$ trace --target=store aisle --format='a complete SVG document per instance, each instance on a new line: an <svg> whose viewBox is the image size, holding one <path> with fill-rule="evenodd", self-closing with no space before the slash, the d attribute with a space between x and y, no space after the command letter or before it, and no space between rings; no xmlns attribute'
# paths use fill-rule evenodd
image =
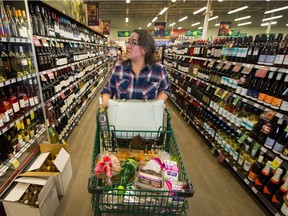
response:
<svg viewBox="0 0 288 216"><path fill-rule="evenodd" d="M212 156L210 149L201 139L192 127L188 126L184 121L177 108L172 103L168 102L167 104L171 113L172 121L172 125L185 162L186 168L194 187L196 191L194 197L189 199L189 207L187 215L202 216L218 215L221 216L229 215L238 216L257 216L264 215L260 208L256 204L226 168L219 164L214 156ZM67 141L71 146L71 155L73 171L73 177L68 188L67 194L61 198L59 207L55 216L92 216L90 196L87 189L87 184L90 171L91 159L94 140L96 111L98 107L98 96L96 96L84 114L79 125L75 129Z"/></svg>

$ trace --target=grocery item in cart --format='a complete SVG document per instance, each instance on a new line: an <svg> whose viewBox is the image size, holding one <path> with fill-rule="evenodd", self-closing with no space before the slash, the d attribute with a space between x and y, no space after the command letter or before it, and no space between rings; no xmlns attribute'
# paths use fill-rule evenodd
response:
<svg viewBox="0 0 288 216"><path fill-rule="evenodd" d="M136 160L132 158L128 158L124 163L122 166L122 169L120 173L120 179L118 189L124 189L132 178L133 178L135 174L138 167L138 164Z"/></svg>

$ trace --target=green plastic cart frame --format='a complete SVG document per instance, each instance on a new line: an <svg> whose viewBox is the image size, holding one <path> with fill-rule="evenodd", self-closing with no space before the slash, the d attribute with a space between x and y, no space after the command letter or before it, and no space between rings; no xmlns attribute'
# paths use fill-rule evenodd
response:
<svg viewBox="0 0 288 216"><path fill-rule="evenodd" d="M98 120L99 110L98 108L96 121L97 123L92 160L91 173L88 182L88 190L91 195L91 202L94 215L101 215L102 213L106 215L154 215L186 215L186 211L188 208L188 203L187 198L192 197L194 193L194 189L188 177L182 158L170 121L170 114L167 109L164 115L164 119L163 126L157 131L121 131L117 130L112 126L109 127L109 134L113 134L107 143L107 141L103 142L103 133L101 133ZM185 182L186 188L180 191L164 190L126 189L120 193L116 188L108 187L103 186L105 181L94 176L95 159L101 151L109 151L113 152L117 151L119 146L122 148L134 148L129 146L129 142L135 135L139 135L150 141L151 145L148 149L163 150L169 153L177 160L179 171L179 181Z"/></svg>

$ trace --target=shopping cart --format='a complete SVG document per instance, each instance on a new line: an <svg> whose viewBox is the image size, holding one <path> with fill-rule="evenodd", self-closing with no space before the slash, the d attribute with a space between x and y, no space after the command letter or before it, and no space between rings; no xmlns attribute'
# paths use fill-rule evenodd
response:
<svg viewBox="0 0 288 216"><path fill-rule="evenodd" d="M164 114L164 121L163 126L157 131L134 131L130 130L120 131L112 125L109 127L111 136L108 142L106 137L105 142L100 129L98 120L99 110L97 111L97 125L95 137L94 148L92 159L91 173L88 184L88 190L91 195L92 208L95 215L101 215L102 212L106 215L179 215L186 215L186 211L188 208L188 203L187 198L192 197L194 193L194 190L192 184L189 180L175 137L170 121L170 113L166 110ZM116 152L120 149L126 149L140 148L130 146L131 136L139 135L149 142L149 146L143 147L145 151L158 150L164 150L172 155L177 162L179 173L179 181L185 182L186 188L180 191L162 190L127 189L125 189L125 193L121 193L115 188L108 187L104 185L104 180L98 178L94 176L95 159L100 152L105 150L106 151Z"/></svg>

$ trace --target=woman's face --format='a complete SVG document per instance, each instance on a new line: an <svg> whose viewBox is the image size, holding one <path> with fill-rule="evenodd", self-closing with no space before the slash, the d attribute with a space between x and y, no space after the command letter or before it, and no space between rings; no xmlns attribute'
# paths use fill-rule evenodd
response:
<svg viewBox="0 0 288 216"><path fill-rule="evenodd" d="M134 32L133 32L128 40L128 42L126 44L126 57L131 60L133 61L142 60L145 58L145 51L143 47L139 45L138 38L139 37L138 33Z"/></svg>

